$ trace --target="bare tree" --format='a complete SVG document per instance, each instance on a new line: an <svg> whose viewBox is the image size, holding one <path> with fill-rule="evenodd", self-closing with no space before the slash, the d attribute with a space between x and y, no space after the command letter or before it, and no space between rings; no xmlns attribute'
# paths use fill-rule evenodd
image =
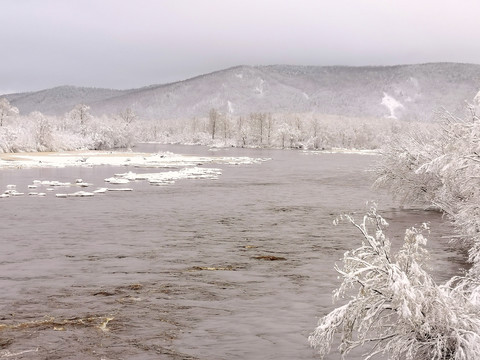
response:
<svg viewBox="0 0 480 360"><path fill-rule="evenodd" d="M137 116L131 108L127 108L122 112L120 112L119 116L121 120L125 123L125 127L127 127L133 122L137 119Z"/></svg>
<svg viewBox="0 0 480 360"><path fill-rule="evenodd" d="M219 116L220 115L217 109L212 108L209 113L209 116L210 128L212 136L212 140L216 139L215 138L216 130L218 124Z"/></svg>
<svg viewBox="0 0 480 360"><path fill-rule="evenodd" d="M264 140L264 134L265 126L267 115L266 113L251 113L250 115L250 119L252 123L252 127L258 129L258 143L263 146Z"/></svg>

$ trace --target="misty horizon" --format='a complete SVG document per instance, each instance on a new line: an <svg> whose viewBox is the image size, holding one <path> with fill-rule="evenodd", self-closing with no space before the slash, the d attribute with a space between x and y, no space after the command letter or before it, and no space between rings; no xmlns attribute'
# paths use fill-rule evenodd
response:
<svg viewBox="0 0 480 360"><path fill-rule="evenodd" d="M0 11L7 15L0 25L3 57L0 72L0 93L14 93L47 89L62 85L115 89L133 89L152 84L167 84L243 64L252 66L280 64L324 66L385 66L439 62L480 64L480 49L471 45L471 39L480 36L476 14L480 13L480 3L469 1L458 3L437 2L429 0L419 3L412 0L383 2L376 0L361 2L350 0L339 0L334 3L305 0L300 3L286 0L278 1L265 0L234 3L211 0L199 2L189 0L163 1L142 0L138 2L105 0L100 2L89 0L46 0L41 2L25 1L2 1Z"/></svg>

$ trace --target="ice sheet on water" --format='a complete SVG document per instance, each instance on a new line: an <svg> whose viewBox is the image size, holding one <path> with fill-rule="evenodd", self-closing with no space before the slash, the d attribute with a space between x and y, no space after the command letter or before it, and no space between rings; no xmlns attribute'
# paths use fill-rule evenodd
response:
<svg viewBox="0 0 480 360"><path fill-rule="evenodd" d="M239 157L205 156L181 155L168 152L151 154L147 153L106 152L92 151L85 151L83 152L44 153L29 153L1 154L0 163L0 168L64 167L71 166L84 166L89 167L99 165L127 166L139 168L166 169L162 172L138 173L131 171L103 179L110 185L123 185L135 181L143 180L152 185L166 185L175 183L175 181L185 179L204 179L217 180L222 173L221 169L215 168L199 167L206 164L243 165L257 164L269 160L265 158ZM47 192L54 192L60 187L86 187L95 185L78 178L70 182L63 182L55 180L33 180L31 185L27 185L29 190L45 188ZM133 191L133 188L120 188L115 186L109 188L103 187L91 192L80 191L69 193L57 193L56 197L64 198L69 197L90 197L96 194L112 191ZM25 195L16 190L16 185L10 184L4 194L0 195L3 198ZM33 196L46 196L46 193L34 191L28 193Z"/></svg>
<svg viewBox="0 0 480 360"><path fill-rule="evenodd" d="M128 179L124 178L115 177L111 177L109 178L105 178L104 181L109 183L112 184L126 184L130 182Z"/></svg>
<svg viewBox="0 0 480 360"><path fill-rule="evenodd" d="M65 194L56 194L56 197L62 198L73 197L93 197L94 195L95 194L91 192L79 191L77 192Z"/></svg>
<svg viewBox="0 0 480 360"><path fill-rule="evenodd" d="M145 180L154 185L161 184L169 184L173 183L177 180L186 179L210 179L214 180L218 179L222 172L219 168L215 168L187 167L177 171L171 171L152 173L146 173L138 174L133 172L129 172L122 174L117 174L115 175L117 179L125 179L129 181L140 180Z"/></svg>

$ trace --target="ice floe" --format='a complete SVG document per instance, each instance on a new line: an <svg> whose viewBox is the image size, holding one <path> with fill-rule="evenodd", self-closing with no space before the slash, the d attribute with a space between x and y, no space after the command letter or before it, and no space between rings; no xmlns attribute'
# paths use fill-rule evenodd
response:
<svg viewBox="0 0 480 360"><path fill-rule="evenodd" d="M68 182L62 182L54 180L53 181L47 180L41 181L37 181L37 183L34 179L34 183L39 184L43 185L41 186L58 187L68 187L72 185L72 183Z"/></svg>
<svg viewBox="0 0 480 360"><path fill-rule="evenodd" d="M105 178L104 181L114 187L101 187L89 192L83 191L55 193L57 198L78 197L92 197L96 194L103 194L113 191L133 191L133 188L115 186L128 184L137 181L145 181L152 185L165 185L174 184L177 180L190 179L202 179L217 180L222 173L222 169L211 167L200 167L204 165L216 164L223 165L244 165L257 164L269 160L265 158L237 157L207 156L179 155L168 152L151 154L145 153L105 152L91 151L83 152L43 153L30 153L0 154L0 169L5 168L63 167L74 166L84 166L88 167L105 165L120 166L128 166L132 168L143 169L149 168L156 169L163 169L163 171L140 173L130 171ZM94 184L85 181L78 177L71 182L64 182L56 180L45 180L35 179L32 184L26 186L29 190L28 195L34 197L47 196L47 192L55 192L61 187L65 188L94 186ZM25 193L16 190L16 185L9 184L6 191L0 197L5 198L24 195Z"/></svg>
<svg viewBox="0 0 480 360"><path fill-rule="evenodd" d="M95 190L94 189L93 193L98 194L106 193L109 190L106 188L99 188Z"/></svg>
<svg viewBox="0 0 480 360"><path fill-rule="evenodd" d="M61 193L56 194L56 197L62 198L71 197L90 197L94 196L94 192L78 191L77 192L65 194L61 194Z"/></svg>
<svg viewBox="0 0 480 360"><path fill-rule="evenodd" d="M176 180L187 179L209 179L214 180L218 179L222 172L221 169L213 168L206 168L195 167L191 168L186 168L176 171L170 171L151 173L142 173L138 174L130 171L122 174L115 174L115 179L124 179L128 181L141 180L145 180L154 185L173 184Z"/></svg>
<svg viewBox="0 0 480 360"><path fill-rule="evenodd" d="M109 183L112 184L126 184L130 182L128 179L115 177L112 177L104 179L104 181Z"/></svg>
<svg viewBox="0 0 480 360"><path fill-rule="evenodd" d="M3 193L8 195L11 196L21 196L25 194L22 192L18 192L17 190L13 189L8 189Z"/></svg>

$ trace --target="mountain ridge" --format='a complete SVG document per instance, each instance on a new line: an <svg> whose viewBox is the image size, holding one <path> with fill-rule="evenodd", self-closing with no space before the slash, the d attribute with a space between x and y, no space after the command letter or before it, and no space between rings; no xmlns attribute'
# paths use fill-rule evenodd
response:
<svg viewBox="0 0 480 360"><path fill-rule="evenodd" d="M359 117L395 117L412 120L430 120L438 109L445 108L456 115L465 112L465 102L472 102L480 87L480 65L460 63L427 63L387 66L354 66L240 65L179 81L165 84L157 84L126 90L64 86L32 92L3 95L24 114L36 110L49 115L62 115L79 103L90 105L93 115L117 114L129 107L142 118L149 119L187 118L207 116L210 109L215 108L222 112L237 115L245 115L253 112L330 114Z"/></svg>

